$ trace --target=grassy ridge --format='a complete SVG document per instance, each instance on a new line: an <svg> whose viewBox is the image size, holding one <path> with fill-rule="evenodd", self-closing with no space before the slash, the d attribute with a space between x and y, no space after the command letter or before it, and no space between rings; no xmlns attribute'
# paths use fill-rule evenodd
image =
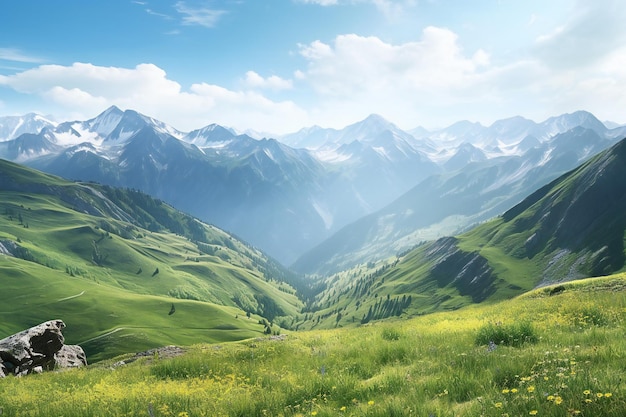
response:
<svg viewBox="0 0 626 417"><path fill-rule="evenodd" d="M551 288L536 290L510 301L472 306L458 311L438 313L412 319L381 322L356 329L340 329L292 333L283 340L255 340L242 343L192 346L186 355L172 359L150 358L113 370L105 363L79 370L3 380L0 406L6 414L85 416L125 415L132 416L381 416L529 416L622 416L626 414L626 390L623 385L626 319L626 276L617 276L564 284L564 290L550 297ZM518 347L505 346L496 340L494 345L477 344L477 337L488 326L509 329L521 323L534 333L534 342L521 343Z"/></svg>
<svg viewBox="0 0 626 417"><path fill-rule="evenodd" d="M68 326L66 337L69 343L81 343L91 361L161 345L238 340L262 335L266 328L257 322L263 317L274 324L272 331L280 331L280 326L289 326L301 306L294 288L285 281L286 273L263 254L214 227L202 223L142 194L128 190L116 190L91 184L75 184L0 160L0 245L0 284L0 338L50 319L63 319ZM174 303L176 312L168 315ZM14 255L1 254L2 249Z"/></svg>
<svg viewBox="0 0 626 417"><path fill-rule="evenodd" d="M299 324L300 328L313 328L355 325L386 317L421 314L464 307L474 303L493 302L510 298L540 286L594 276L602 276L626 270L626 216L626 141L622 141L611 148L597 155L578 167L543 187L503 214L456 237L446 237L424 244L413 250L384 261L360 266L322 279L325 289L306 308L307 313ZM403 302L410 297L410 303Z"/></svg>

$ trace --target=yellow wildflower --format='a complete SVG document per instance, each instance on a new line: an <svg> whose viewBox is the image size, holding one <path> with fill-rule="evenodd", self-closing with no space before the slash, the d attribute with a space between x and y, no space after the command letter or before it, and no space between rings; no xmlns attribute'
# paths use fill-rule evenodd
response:
<svg viewBox="0 0 626 417"><path fill-rule="evenodd" d="M517 393L518 391L518 389L517 388L513 388L512 390L511 388L511 393Z"/></svg>
<svg viewBox="0 0 626 417"><path fill-rule="evenodd" d="M510 392L510 390L508 389L503 389L502 392L504 394L506 394Z"/></svg>
<svg viewBox="0 0 626 417"><path fill-rule="evenodd" d="M558 396L554 399L554 403L557 405L561 404L563 401L562 397Z"/></svg>
<svg viewBox="0 0 626 417"><path fill-rule="evenodd" d="M315 416L319 413L316 411L312 411L311 414L313 416Z"/></svg>
<svg viewBox="0 0 626 417"><path fill-rule="evenodd" d="M529 413L529 415L537 415L538 413L538 411L536 410L531 410Z"/></svg>
<svg viewBox="0 0 626 417"><path fill-rule="evenodd" d="M597 394L596 392L596 396L599 398L601 398L605 395L603 393L599 392Z"/></svg>
<svg viewBox="0 0 626 417"><path fill-rule="evenodd" d="M371 406L375 404L375 401L371 400L366 403Z"/></svg>
<svg viewBox="0 0 626 417"><path fill-rule="evenodd" d="M503 404L502 402L498 402L494 404L495 408L502 408Z"/></svg>
<svg viewBox="0 0 626 417"><path fill-rule="evenodd" d="M547 398L548 401L554 401L555 399L556 398L552 395L549 395Z"/></svg>
<svg viewBox="0 0 626 417"><path fill-rule="evenodd" d="M345 412L347 408L346 406L342 406L340 409L340 411Z"/></svg>
<svg viewBox="0 0 626 417"><path fill-rule="evenodd" d="M527 387L527 391L530 393L534 392L535 390L535 386L531 385L532 386Z"/></svg>
<svg viewBox="0 0 626 417"><path fill-rule="evenodd" d="M603 395L607 398L613 397L611 396L614 395L610 392L606 393Z"/></svg>
<svg viewBox="0 0 626 417"><path fill-rule="evenodd" d="M587 389L588 390L584 390L583 393L585 395L590 395L591 393L591 391Z"/></svg>

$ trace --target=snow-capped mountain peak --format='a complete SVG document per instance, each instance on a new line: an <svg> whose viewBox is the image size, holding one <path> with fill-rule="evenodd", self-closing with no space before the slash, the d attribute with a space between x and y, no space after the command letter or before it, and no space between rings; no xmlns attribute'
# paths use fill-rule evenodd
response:
<svg viewBox="0 0 626 417"><path fill-rule="evenodd" d="M236 135L232 131L217 124L211 124L200 129L190 132L181 139L187 142L193 144L201 148L204 147L213 147L217 145L223 145L230 142Z"/></svg>
<svg viewBox="0 0 626 417"><path fill-rule="evenodd" d="M56 126L56 123L45 117L35 113L29 113L22 116L8 116L0 117L0 141L5 141L14 139L25 133L39 133L42 129L47 127L51 128Z"/></svg>

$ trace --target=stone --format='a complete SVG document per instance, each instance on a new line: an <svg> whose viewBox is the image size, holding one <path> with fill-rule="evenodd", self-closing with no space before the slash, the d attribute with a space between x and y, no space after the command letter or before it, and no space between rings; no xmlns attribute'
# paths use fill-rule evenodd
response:
<svg viewBox="0 0 626 417"><path fill-rule="evenodd" d="M0 377L12 374L18 376L61 368L85 366L87 362L83 349L79 346L71 346L65 345L62 330L66 326L62 320L51 320L0 340Z"/></svg>
<svg viewBox="0 0 626 417"><path fill-rule="evenodd" d="M86 356L83 350L80 346L74 345L64 345L55 355L55 360L57 368L72 368L85 366L87 363Z"/></svg>

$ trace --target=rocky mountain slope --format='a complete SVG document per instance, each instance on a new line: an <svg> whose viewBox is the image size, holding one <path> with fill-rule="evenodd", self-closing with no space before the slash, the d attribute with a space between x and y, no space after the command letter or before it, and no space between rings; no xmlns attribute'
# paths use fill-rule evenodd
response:
<svg viewBox="0 0 626 417"><path fill-rule="evenodd" d="M457 170L429 177L383 209L346 226L324 242L298 259L293 266L296 270L309 273L325 273L334 272L374 259L381 259L406 250L422 242L453 234L500 214L520 201L535 190L615 143L615 139L608 135L605 128L593 130L580 126L559 134L544 142L534 141L523 154L489 158L481 157L477 148L467 144L468 162Z"/></svg>
<svg viewBox="0 0 626 417"><path fill-rule="evenodd" d="M382 262L364 265L323 278L325 289L307 309L310 313L301 327L312 327L336 319L338 323L364 322L400 314L421 314L444 309L455 309L469 304L508 298L540 286L564 282L585 277L596 277L624 271L626 264L624 241L626 228L626 143L625 139L541 188L503 214L456 237L444 237L424 244L409 252Z"/></svg>

